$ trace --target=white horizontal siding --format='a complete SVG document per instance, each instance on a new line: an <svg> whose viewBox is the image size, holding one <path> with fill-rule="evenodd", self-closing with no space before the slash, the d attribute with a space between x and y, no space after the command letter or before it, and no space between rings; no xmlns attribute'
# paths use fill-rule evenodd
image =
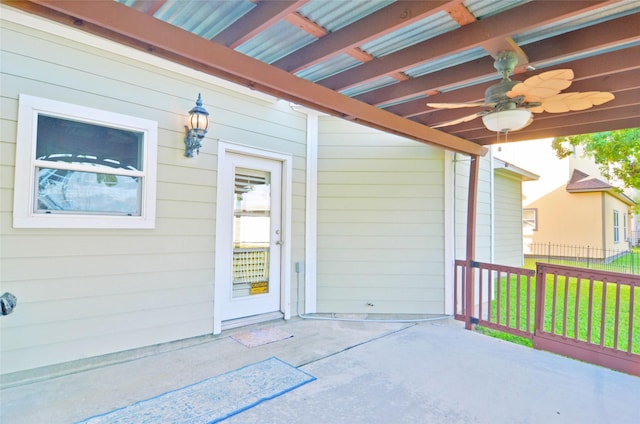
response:
<svg viewBox="0 0 640 424"><path fill-rule="evenodd" d="M0 148L0 269L3 291L13 292L19 300L14 313L0 320L2 373L11 372L210 333L213 329L214 261L217 169L217 140L221 139L294 155L292 250L304 258L305 122L304 115L292 111L288 103L250 97L218 85L214 78L118 47L108 51L91 46L92 36L50 22L46 27L56 27L56 34L41 31L44 26L22 24L16 21L1 21ZM16 229L12 228L13 188L18 99L21 93L158 121L157 221L154 230L104 230ZM184 157L184 126L188 110L192 108L200 92L212 122L199 156L189 159ZM57 33L74 33L70 39Z"/></svg>
<svg viewBox="0 0 640 424"><path fill-rule="evenodd" d="M523 247L522 236L523 232L522 223L522 209L521 205L522 199L522 180L518 177L505 175L501 173L496 173L495 180L495 192L494 196L495 208L495 257L494 262L499 264L519 267L523 265Z"/></svg>
<svg viewBox="0 0 640 424"><path fill-rule="evenodd" d="M492 182L493 178L492 160L490 154L480 158L480 166L478 179L476 237L476 260L487 262L492 262L493 258L493 251L492 247L494 232L494 225L492 199L492 189L494 189Z"/></svg>
<svg viewBox="0 0 640 424"><path fill-rule="evenodd" d="M444 309L444 184L443 151L421 144L333 118L322 118L320 122L318 177L317 312L370 313L442 313Z"/></svg>
<svg viewBox="0 0 640 424"><path fill-rule="evenodd" d="M476 251L473 259L487 262L491 262L491 247L493 234L492 221L491 191L492 187L492 173L490 157L481 157L479 167L476 215ZM454 184L455 238L456 243L455 250L456 259L466 259L467 214L470 161L469 156L455 154Z"/></svg>
<svg viewBox="0 0 640 424"><path fill-rule="evenodd" d="M469 173L470 161L468 157L460 154L454 154L454 170L453 174L454 184L454 222L455 244L455 259L465 259L466 255L467 209L468 193Z"/></svg>

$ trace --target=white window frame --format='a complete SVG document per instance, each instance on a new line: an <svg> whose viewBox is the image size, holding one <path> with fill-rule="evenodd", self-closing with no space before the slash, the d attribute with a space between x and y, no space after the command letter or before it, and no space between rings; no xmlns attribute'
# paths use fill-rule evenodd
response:
<svg viewBox="0 0 640 424"><path fill-rule="evenodd" d="M619 214L618 210L614 210L613 213L613 234L614 242L617 243L620 241Z"/></svg>
<svg viewBox="0 0 640 424"><path fill-rule="evenodd" d="M528 225L531 227L532 231L537 231L538 229L538 222L537 215L538 209L536 208L524 208L523 211L523 221L524 225ZM534 216L532 218L528 217L528 213L530 213Z"/></svg>
<svg viewBox="0 0 640 424"><path fill-rule="evenodd" d="M148 229L155 228L156 196L157 142L158 125L155 121L33 96L21 94L19 100L15 173L13 224L14 228L131 228ZM37 162L36 155L37 119L39 114L142 133L143 141L142 171L139 176L141 180L141 215L131 216L89 213L44 213L35 211Z"/></svg>

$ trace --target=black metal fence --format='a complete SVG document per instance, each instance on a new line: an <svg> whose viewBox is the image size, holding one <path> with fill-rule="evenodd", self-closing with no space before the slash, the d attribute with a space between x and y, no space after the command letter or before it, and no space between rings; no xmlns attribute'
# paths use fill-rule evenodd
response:
<svg viewBox="0 0 640 424"><path fill-rule="evenodd" d="M636 249L635 251L630 249L621 250L611 249L604 249L587 246L566 245L547 243L532 243L525 247L525 259L541 261L558 264L562 264L614 272L619 272L633 274L640 274L640 252Z"/></svg>

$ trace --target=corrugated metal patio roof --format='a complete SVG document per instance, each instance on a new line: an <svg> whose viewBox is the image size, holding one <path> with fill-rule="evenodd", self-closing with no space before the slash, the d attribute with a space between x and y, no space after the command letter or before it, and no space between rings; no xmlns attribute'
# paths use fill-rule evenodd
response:
<svg viewBox="0 0 640 424"><path fill-rule="evenodd" d="M483 101L485 89L501 79L493 65L495 58L503 49L513 51L520 60L511 79L521 81L552 69L573 69L572 85L562 92L611 92L616 99L585 109L563 113L535 112L532 124L508 136L513 141L634 127L640 123L640 0L610 1L507 1L481 0L452 1L266 0L187 1L175 0L120 0L92 2L93 10L74 1L34 0L21 2L1 1L64 22L82 22L81 27L126 43L210 73L313 108L422 141L442 145L458 151L470 151L466 140L481 145L496 143L496 134L484 127L481 119L460 120L475 111L477 117L493 112L492 105L475 108L431 108L426 103L454 103ZM205 39L211 44L198 44L204 51L199 58L157 33L165 31L186 44ZM260 62L248 67L242 56ZM298 78L313 84L299 83Z"/></svg>

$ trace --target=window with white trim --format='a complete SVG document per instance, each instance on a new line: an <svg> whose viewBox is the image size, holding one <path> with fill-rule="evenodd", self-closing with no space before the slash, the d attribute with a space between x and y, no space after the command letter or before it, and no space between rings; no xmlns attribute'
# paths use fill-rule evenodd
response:
<svg viewBox="0 0 640 424"><path fill-rule="evenodd" d="M538 227L537 216L537 208L523 208L523 224L525 228L530 230L537 231Z"/></svg>
<svg viewBox="0 0 640 424"><path fill-rule="evenodd" d="M620 236L619 217L619 213L616 209L613 212L613 230L614 242L617 242L616 243L620 241Z"/></svg>
<svg viewBox="0 0 640 424"><path fill-rule="evenodd" d="M155 228L156 165L157 151L157 122L120 114L22 94L19 104L14 203L14 227L23 228Z"/></svg>

